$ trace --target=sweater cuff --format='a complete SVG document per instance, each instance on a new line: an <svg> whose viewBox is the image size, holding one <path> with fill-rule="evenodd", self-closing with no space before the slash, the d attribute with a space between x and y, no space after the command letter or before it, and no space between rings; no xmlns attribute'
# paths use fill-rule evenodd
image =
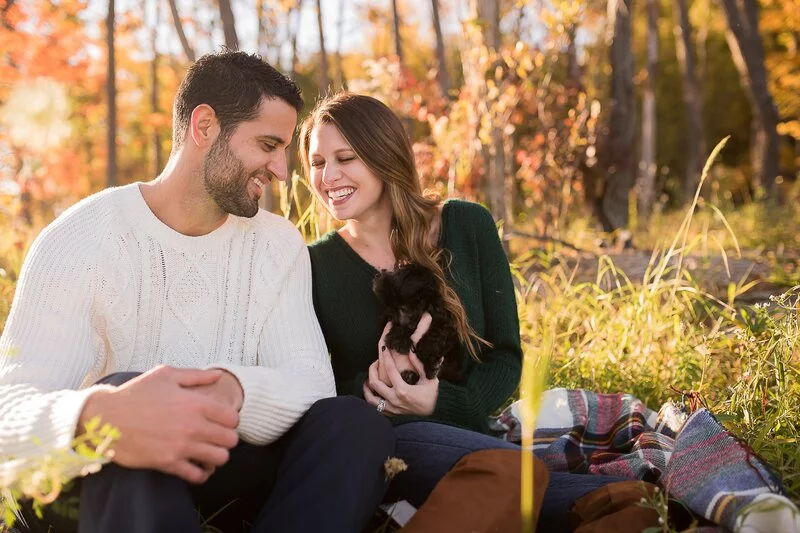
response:
<svg viewBox="0 0 800 533"><path fill-rule="evenodd" d="M52 448L56 450L72 450L71 446L77 432L80 416L86 403L91 395L100 390L114 391L116 386L100 384L91 386L85 389L70 391L66 397L60 397L54 404L51 413L52 441Z"/></svg>
<svg viewBox="0 0 800 533"><path fill-rule="evenodd" d="M278 439L295 424L316 401L328 397L335 396L335 389L331 378L330 383L312 369L306 369L293 372L271 368L234 365L214 365L207 368L217 368L230 372L238 379L243 391L243 403L240 411L239 434L244 441L257 445L266 445Z"/></svg>
<svg viewBox="0 0 800 533"><path fill-rule="evenodd" d="M94 393L100 390L112 390L116 387L108 385L95 385L85 389L60 391L43 414L49 411L49 416L31 430L32 438L32 446L20 457L3 457L0 466L0 486L9 486L19 479L20 474L38 469L40 465L49 462L55 464L59 469L58 476L63 484L81 474L86 466L95 462L78 454L72 447L81 413L88 398ZM102 459L101 463L108 462Z"/></svg>

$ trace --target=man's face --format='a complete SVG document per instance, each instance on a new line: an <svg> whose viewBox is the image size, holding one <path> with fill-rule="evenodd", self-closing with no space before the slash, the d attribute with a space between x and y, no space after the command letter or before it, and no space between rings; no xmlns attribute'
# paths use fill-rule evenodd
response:
<svg viewBox="0 0 800 533"><path fill-rule="evenodd" d="M219 134L204 159L203 176L205 189L221 210L227 213L248 218L256 215L264 186L268 186L274 177L282 181L287 178L287 149L296 124L297 114L294 108L282 99L262 100L257 118L238 124L228 139Z"/></svg>

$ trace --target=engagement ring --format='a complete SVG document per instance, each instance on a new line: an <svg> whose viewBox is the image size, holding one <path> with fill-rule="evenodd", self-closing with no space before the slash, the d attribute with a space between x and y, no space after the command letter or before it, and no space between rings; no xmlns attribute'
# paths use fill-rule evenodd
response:
<svg viewBox="0 0 800 533"><path fill-rule="evenodd" d="M377 407L377 411L379 412L383 412L386 406L386 401L385 399L381 399L378 403Z"/></svg>

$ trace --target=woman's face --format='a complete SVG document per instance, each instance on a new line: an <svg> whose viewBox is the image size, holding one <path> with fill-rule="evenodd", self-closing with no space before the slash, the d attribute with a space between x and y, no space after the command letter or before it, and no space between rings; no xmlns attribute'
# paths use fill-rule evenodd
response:
<svg viewBox="0 0 800 533"><path fill-rule="evenodd" d="M309 162L312 185L318 197L335 219L342 220L362 220L372 215L386 211L391 212L391 207L384 192L384 183L361 161L334 124L318 124L311 131L309 142Z"/></svg>

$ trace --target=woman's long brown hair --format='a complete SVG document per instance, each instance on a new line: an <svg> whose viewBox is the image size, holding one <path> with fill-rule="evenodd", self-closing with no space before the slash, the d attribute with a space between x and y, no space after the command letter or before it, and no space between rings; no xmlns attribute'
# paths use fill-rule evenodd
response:
<svg viewBox="0 0 800 533"><path fill-rule="evenodd" d="M460 342L465 345L472 357L479 361L477 343L490 344L478 336L467 320L466 314L458 296L446 281L443 267L444 251L430 240L431 224L439 214L440 196L422 190L414 160L412 146L400 120L385 104L371 97L343 92L321 100L302 124L299 140L299 150L306 176L310 178L309 142L312 130L316 125L331 124L335 126L359 158L373 174L383 181L391 202L394 217L390 239L396 262L414 262L429 268L436 277L447 309L455 323Z"/></svg>

